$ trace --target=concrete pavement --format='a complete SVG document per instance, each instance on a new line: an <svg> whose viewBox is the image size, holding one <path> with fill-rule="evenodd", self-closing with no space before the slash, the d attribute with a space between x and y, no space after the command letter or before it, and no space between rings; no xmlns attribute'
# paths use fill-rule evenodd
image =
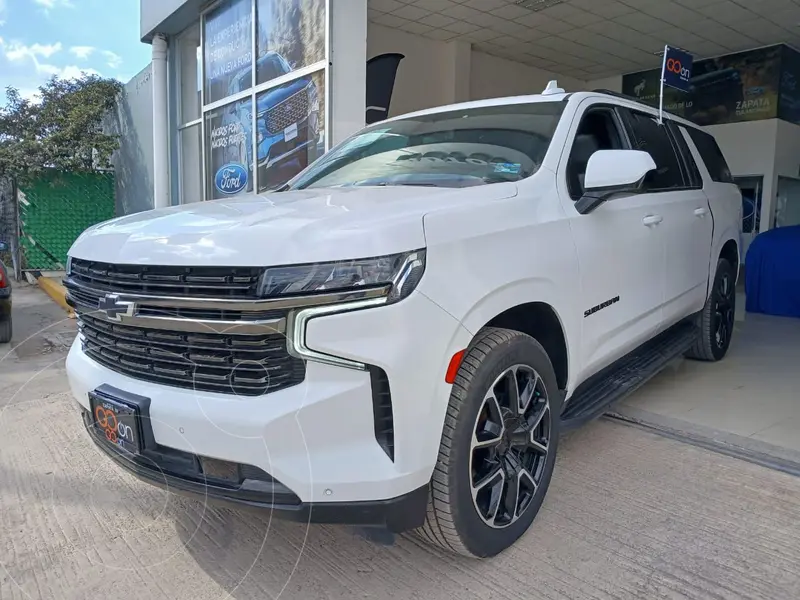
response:
<svg viewBox="0 0 800 600"><path fill-rule="evenodd" d="M126 598L172 599L275 598L295 599L386 598L438 600L485 599L745 599L796 600L800 593L800 479L614 422L598 421L563 440L556 472L542 510L530 532L513 548L495 559L478 562L438 552L411 536L399 537L393 545L374 545L350 528L285 523L263 515L213 508L154 489L117 470L86 438L64 380L63 358L74 321L52 327L13 350L0 365L0 600ZM15 297L15 329L21 334L35 332L65 317L37 288L27 288Z"/></svg>

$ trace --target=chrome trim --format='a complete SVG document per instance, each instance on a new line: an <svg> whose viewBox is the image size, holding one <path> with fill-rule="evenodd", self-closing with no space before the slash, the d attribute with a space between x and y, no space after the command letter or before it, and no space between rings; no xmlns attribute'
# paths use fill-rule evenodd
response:
<svg viewBox="0 0 800 600"><path fill-rule="evenodd" d="M64 281L66 287L74 286L77 290L99 295L114 294L118 296L119 300L160 307L254 311L286 309L331 304L383 296L387 295L391 288L390 284L380 287L371 288L363 290L350 290L320 294L314 294L249 300L216 298L168 296L129 293L122 291L113 291L103 290L86 286L72 279L68 279Z"/></svg>
<svg viewBox="0 0 800 600"><path fill-rule="evenodd" d="M388 303L388 297L380 297L331 306L323 306L304 309L291 314L289 320L289 327L287 331L287 349L290 355L310 361L359 370L366 370L366 365L360 362L316 351L308 347L306 343L306 327L309 320L316 317L347 312L372 307L384 305Z"/></svg>
<svg viewBox="0 0 800 600"><path fill-rule="evenodd" d="M257 312L261 311L320 307L379 299L385 301L391 289L391 285L361 290L349 290L341 292L253 300L231 299L174 297L106 291L86 286L72 279L68 279L64 282L67 289L68 298L80 309L106 321L132 326L159 329L170 329L178 331L238 334L263 334L265 328L272 329L277 333L284 333L287 328L287 318L247 320L219 320L172 316L144 316L138 314L138 308L142 306L170 309L231 310L245 312ZM130 315L121 314L119 319L112 319L96 306L90 306L69 295L69 288L101 297L114 294L119 302L134 304Z"/></svg>
<svg viewBox="0 0 800 600"><path fill-rule="evenodd" d="M111 319L103 312L95 309L91 311L85 311L77 310L78 314L90 314L94 317L110 323L152 329L199 333L222 333L234 335L265 334L267 329L271 329L275 333L284 333L286 329L286 318L263 320L218 321L162 316L136 316L135 311L133 316L121 315L121 319ZM82 308L87 305L76 303Z"/></svg>
<svg viewBox="0 0 800 600"><path fill-rule="evenodd" d="M393 282L392 293L393 296L402 297L403 288L408 278L415 269L421 266L424 267L425 263L420 257L418 252L413 252L407 256L405 261L398 271Z"/></svg>

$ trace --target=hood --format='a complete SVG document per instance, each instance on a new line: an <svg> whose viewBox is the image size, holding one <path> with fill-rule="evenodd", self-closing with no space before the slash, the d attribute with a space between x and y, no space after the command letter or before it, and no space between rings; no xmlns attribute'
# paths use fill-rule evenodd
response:
<svg viewBox="0 0 800 600"><path fill-rule="evenodd" d="M426 213L470 202L486 202L516 195L516 184L504 183L471 188L379 187L357 187L304 190L202 202L164 209L152 210L112 220L89 228L74 243L68 254L78 258L119 264L261 266L280 265L370 257L402 252L426 247L422 220Z"/></svg>

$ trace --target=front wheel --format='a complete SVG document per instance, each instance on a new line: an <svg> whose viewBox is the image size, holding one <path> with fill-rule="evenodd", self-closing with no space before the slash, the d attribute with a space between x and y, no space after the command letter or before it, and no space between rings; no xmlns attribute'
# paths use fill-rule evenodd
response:
<svg viewBox="0 0 800 600"><path fill-rule="evenodd" d="M686 354L687 358L711 362L719 361L725 356L729 348L734 328L736 301L736 294L735 287L736 277L733 266L728 260L720 257L711 292L698 318L699 336L693 347Z"/></svg>
<svg viewBox="0 0 800 600"><path fill-rule="evenodd" d="M464 357L451 393L437 462L431 482L426 521L418 533L430 542L454 552L473 557L493 556L512 545L529 527L540 508L553 472L559 433L560 397L553 367L545 350L534 338L517 331L485 327L474 339Z"/></svg>

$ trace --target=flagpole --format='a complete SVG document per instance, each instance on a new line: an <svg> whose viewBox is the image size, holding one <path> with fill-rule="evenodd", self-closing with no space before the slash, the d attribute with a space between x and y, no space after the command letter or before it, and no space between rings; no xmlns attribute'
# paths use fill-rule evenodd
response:
<svg viewBox="0 0 800 600"><path fill-rule="evenodd" d="M664 95L665 77L665 73L667 57L668 46L665 45L662 62L662 66L660 82L659 114L659 125L663 124L663 107Z"/></svg>

